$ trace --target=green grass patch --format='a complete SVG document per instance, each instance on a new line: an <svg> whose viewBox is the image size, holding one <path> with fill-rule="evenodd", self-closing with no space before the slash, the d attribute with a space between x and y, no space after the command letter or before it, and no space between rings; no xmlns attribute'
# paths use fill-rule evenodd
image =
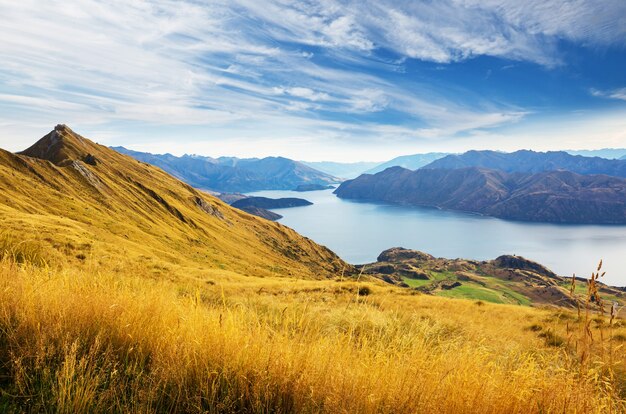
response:
<svg viewBox="0 0 626 414"><path fill-rule="evenodd" d="M431 280L419 279L415 279L406 277L402 277L403 282L407 284L409 287L413 288L422 287L428 285L433 282Z"/></svg>
<svg viewBox="0 0 626 414"><path fill-rule="evenodd" d="M480 300L488 302L501 304L507 302L496 292L475 284L465 284L450 290L440 290L436 295L441 297Z"/></svg>
<svg viewBox="0 0 626 414"><path fill-rule="evenodd" d="M451 271L440 271L442 272L434 271L429 271L429 273L432 279L437 281L444 280L457 280L457 277L455 273Z"/></svg>
<svg viewBox="0 0 626 414"><path fill-rule="evenodd" d="M531 300L527 297L511 289L507 284L507 283L495 278L484 279L488 288L494 289L500 293L505 303L516 304L527 306L529 306L532 304Z"/></svg>

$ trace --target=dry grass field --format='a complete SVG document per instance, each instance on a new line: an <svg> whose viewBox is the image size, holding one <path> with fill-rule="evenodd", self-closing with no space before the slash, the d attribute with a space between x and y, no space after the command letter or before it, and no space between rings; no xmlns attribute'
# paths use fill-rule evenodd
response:
<svg viewBox="0 0 626 414"><path fill-rule="evenodd" d="M622 318L596 312L591 301L580 310L551 307L538 308L432 296L357 275L333 253L283 226L234 211L226 205L183 184L159 170L134 161L59 128L58 134L66 137L62 151L41 155L45 160L0 151L0 412L99 412L318 413L621 413L626 411L626 324ZM67 161L86 158L85 150L97 158L96 165ZM41 147L47 151L54 146L47 142Z"/></svg>
<svg viewBox="0 0 626 414"><path fill-rule="evenodd" d="M0 359L1 409L8 412L33 411L58 412L389 412L504 413L621 412L625 411L626 323L595 315L589 329L594 341L588 341L575 311L503 305L411 294L406 290L351 280L310 281L297 279L249 278L213 283L158 280L136 268L122 275L99 267L57 270L4 260L0 265Z"/></svg>

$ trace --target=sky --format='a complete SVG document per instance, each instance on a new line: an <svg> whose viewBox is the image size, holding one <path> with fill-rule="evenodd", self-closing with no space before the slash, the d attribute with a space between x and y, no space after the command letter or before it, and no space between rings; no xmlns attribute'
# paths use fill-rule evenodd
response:
<svg viewBox="0 0 626 414"><path fill-rule="evenodd" d="M374 0L347 1L247 0L182 1L90 0L56 1L0 0L0 147L14 152L26 148L61 122L97 142L146 152L219 156L259 157L277 155L308 161L382 161L401 155L434 151L459 152L471 149L517 150L626 148L626 0L451 0L429 1Z"/></svg>

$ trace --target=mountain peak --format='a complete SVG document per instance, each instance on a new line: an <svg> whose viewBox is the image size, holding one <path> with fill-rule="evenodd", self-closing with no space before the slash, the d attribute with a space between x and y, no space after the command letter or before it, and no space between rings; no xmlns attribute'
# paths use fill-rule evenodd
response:
<svg viewBox="0 0 626 414"><path fill-rule="evenodd" d="M54 129L39 140L33 145L18 154L45 160L47 160L59 166L64 166L76 160L80 160L91 165L96 165L98 161L95 154L98 150L97 145L76 133L65 124L57 124Z"/></svg>

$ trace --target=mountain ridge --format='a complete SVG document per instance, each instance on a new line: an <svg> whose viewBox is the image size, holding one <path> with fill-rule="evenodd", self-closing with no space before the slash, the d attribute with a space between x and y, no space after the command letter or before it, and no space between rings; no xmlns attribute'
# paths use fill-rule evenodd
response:
<svg viewBox="0 0 626 414"><path fill-rule="evenodd" d="M520 150L510 153L487 150L481 151L473 150L457 155L449 155L425 165L423 169L454 169L472 167L479 167L499 170L507 172L536 173L546 171L565 170L584 175L602 174L626 178L626 162L622 160L607 159L599 157L586 157L579 155L572 155L564 151L537 152L529 150Z"/></svg>
<svg viewBox="0 0 626 414"><path fill-rule="evenodd" d="M370 200L441 208L476 213L512 220L566 223L626 224L626 179L601 175L581 175L566 171L549 171L535 174L509 173L503 171L474 167L455 169L421 169L412 171L399 167L393 167L373 175L364 174L356 179L343 182L335 192L339 198Z"/></svg>
<svg viewBox="0 0 626 414"><path fill-rule="evenodd" d="M218 199L174 178L160 169L138 161L86 139L63 125L58 127L19 155L0 149L0 205L2 228L28 240L34 237L41 238L41 244L51 260L78 262L93 249L98 249L113 257L120 255L127 256L160 274L163 268L172 268L172 274L213 275L218 278L219 274L294 276L305 278L319 278L330 277L348 265L330 251L282 225L257 218L232 208Z"/></svg>
<svg viewBox="0 0 626 414"><path fill-rule="evenodd" d="M169 154L154 154L129 150L123 147L112 147L117 151L141 161L157 166L180 179L197 188L222 192L249 192L265 190L290 190L302 184L315 184L326 185L339 182L337 178L312 168L299 162L283 157L273 157L242 159L234 157L222 157L216 158L194 155L184 155L180 157Z"/></svg>

